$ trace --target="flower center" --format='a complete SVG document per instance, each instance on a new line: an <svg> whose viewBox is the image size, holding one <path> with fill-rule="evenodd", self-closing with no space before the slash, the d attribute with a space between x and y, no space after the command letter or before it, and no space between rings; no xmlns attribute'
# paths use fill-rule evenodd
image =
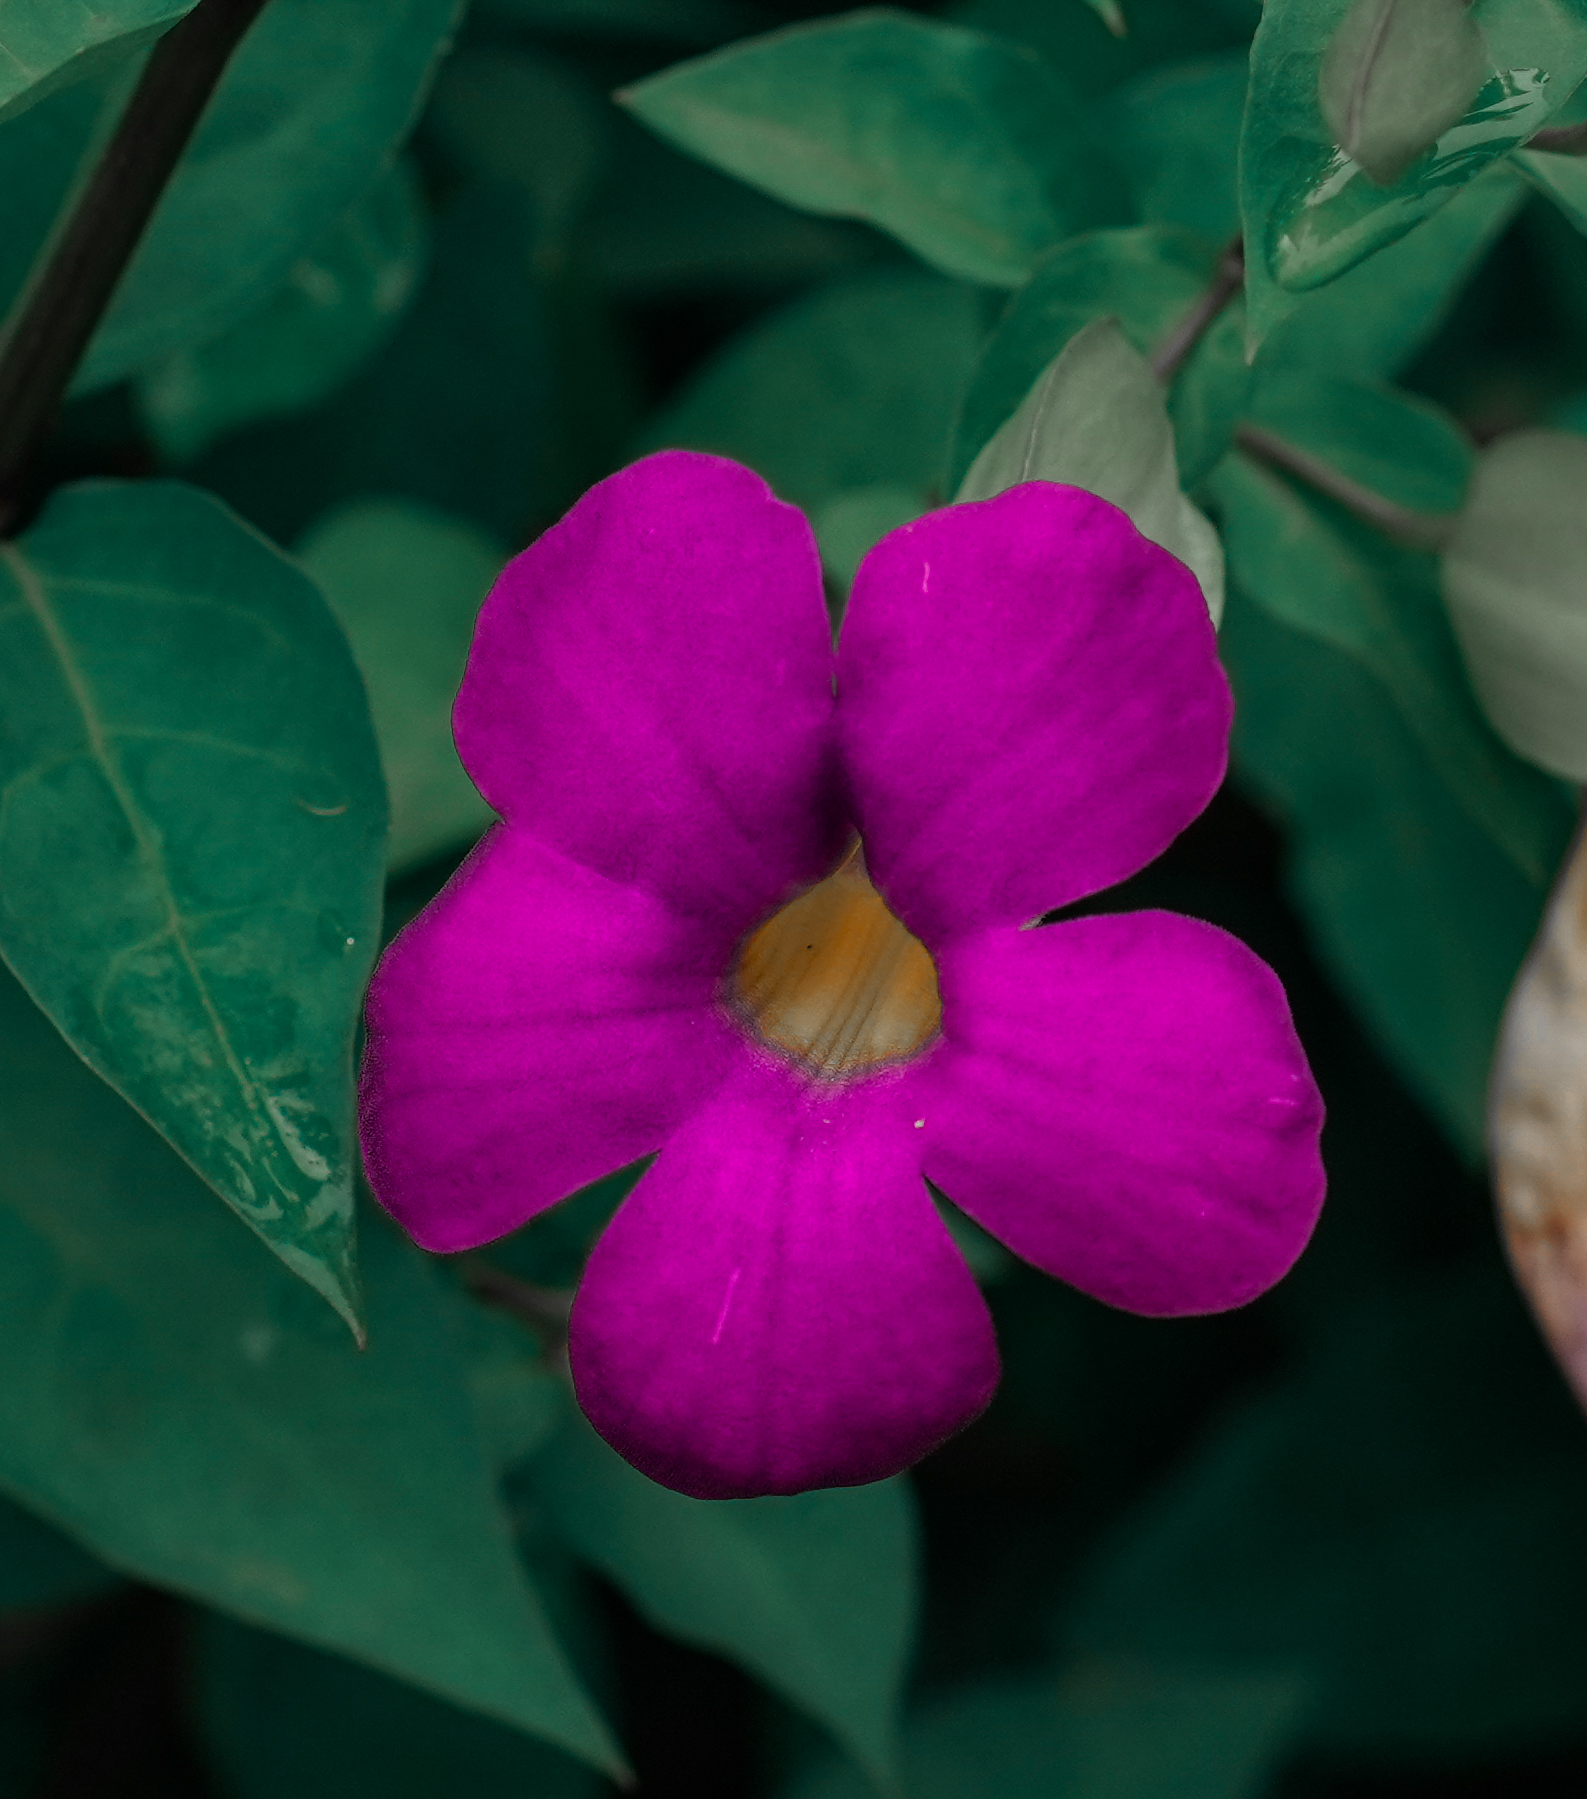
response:
<svg viewBox="0 0 1587 1799"><path fill-rule="evenodd" d="M858 844L833 874L788 903L744 940L730 981L735 1005L765 1043L798 1059L821 1076L835 1078L914 1056L939 1030L941 1011L935 968L927 951L891 912L868 879Z"/></svg>

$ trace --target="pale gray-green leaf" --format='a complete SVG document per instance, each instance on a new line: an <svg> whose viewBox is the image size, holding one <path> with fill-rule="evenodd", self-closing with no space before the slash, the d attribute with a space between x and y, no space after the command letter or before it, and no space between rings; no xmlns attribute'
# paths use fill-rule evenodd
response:
<svg viewBox="0 0 1587 1799"><path fill-rule="evenodd" d="M378 942L386 811L374 736L354 660L330 611L303 572L213 498L177 483L97 483L58 491L38 523L0 555L0 951L35 999L86 1061L146 1116L281 1258L359 1328L352 1246L353 1129L352 1050L362 991Z"/></svg>
<svg viewBox="0 0 1587 1799"><path fill-rule="evenodd" d="M1444 593L1475 689L1494 728L1521 755L1572 780L1587 781L1587 439L1568 433L1529 429L1500 438L1480 453L1465 505L1443 560Z"/></svg>
<svg viewBox="0 0 1587 1799"><path fill-rule="evenodd" d="M344 627L365 681L390 799L391 819L388 866L399 871L479 835L495 816L464 771L452 742L451 707L461 680L477 610L507 558L507 552L469 523L406 500L354 502L322 518L296 548L300 559L317 581Z"/></svg>
<svg viewBox="0 0 1587 1799"><path fill-rule="evenodd" d="M1318 98L1322 114L1338 145L1377 182L1391 183L1449 127L1462 117L1489 73L1484 41L1465 0L1354 0L1329 42L1318 69Z"/></svg>
<svg viewBox="0 0 1587 1799"><path fill-rule="evenodd" d="M1161 385L1111 317L1093 321L1075 334L1035 383L1015 413L980 451L956 496L957 501L982 500L1026 480L1047 480L1081 487L1124 509L1141 533L1183 561L1197 577L1215 625L1223 606L1223 556L1217 534L1179 489L1172 431Z"/></svg>

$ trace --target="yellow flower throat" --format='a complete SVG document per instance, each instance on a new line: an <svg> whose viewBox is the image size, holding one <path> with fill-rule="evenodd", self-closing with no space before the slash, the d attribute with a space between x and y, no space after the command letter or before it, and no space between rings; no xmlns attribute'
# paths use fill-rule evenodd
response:
<svg viewBox="0 0 1587 1799"><path fill-rule="evenodd" d="M935 968L926 949L891 912L869 880L858 843L833 874L792 900L745 939L731 976L731 992L736 1007L763 1041L825 1079L834 1079L913 1057L939 1032L941 1009Z"/></svg>

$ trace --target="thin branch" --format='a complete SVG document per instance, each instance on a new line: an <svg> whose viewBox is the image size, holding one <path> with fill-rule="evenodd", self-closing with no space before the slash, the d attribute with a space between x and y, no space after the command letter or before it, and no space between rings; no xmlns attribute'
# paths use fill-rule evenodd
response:
<svg viewBox="0 0 1587 1799"><path fill-rule="evenodd" d="M462 1259L460 1271L465 1285L479 1300L509 1312L530 1326L546 1343L548 1351L558 1347L566 1337L573 1296L572 1291L535 1285L513 1276L474 1254Z"/></svg>
<svg viewBox="0 0 1587 1799"><path fill-rule="evenodd" d="M1566 155L1587 155L1587 122L1573 125L1547 127L1534 134L1522 147L1526 149Z"/></svg>
<svg viewBox="0 0 1587 1799"><path fill-rule="evenodd" d="M155 45L117 126L21 296L0 338L0 530L10 530L29 468L50 429L62 397L227 62L267 0L203 0Z"/></svg>
<svg viewBox="0 0 1587 1799"><path fill-rule="evenodd" d="M1210 283L1189 309L1169 330L1150 354L1148 361L1153 373L1165 383L1170 380L1215 318L1243 287L1245 273L1243 239L1237 235L1222 254Z"/></svg>
<svg viewBox="0 0 1587 1799"><path fill-rule="evenodd" d="M1435 551L1446 545L1457 521L1455 515L1417 512L1389 500L1343 473L1337 468L1258 425L1242 424L1234 435L1239 446L1261 460L1304 481L1396 541L1413 548Z"/></svg>

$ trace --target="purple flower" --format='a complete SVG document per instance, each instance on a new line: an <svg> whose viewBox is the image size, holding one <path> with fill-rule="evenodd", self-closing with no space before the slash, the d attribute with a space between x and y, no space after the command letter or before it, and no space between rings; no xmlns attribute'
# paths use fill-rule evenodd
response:
<svg viewBox="0 0 1587 1799"><path fill-rule="evenodd" d="M999 1374L990 1316L927 1190L926 1179L1026 1261L1113 1305L1155 1315L1207 1312L1244 1303L1284 1274L1306 1241L1321 1203L1320 1104L1274 973L1215 927L1160 911L1092 916L1028 930L1039 916L1120 881L1159 853L1204 808L1223 774L1231 704L1196 580L1107 502L1043 482L931 514L890 534L862 564L834 654L809 526L746 469L710 456L668 451L612 475L508 567L482 609L454 720L462 760L502 820L384 957L371 990L361 1114L369 1177L381 1202L430 1250L457 1251L506 1233L598 1176L656 1154L593 1248L571 1315L569 1353L579 1403L608 1442L657 1482L700 1497L778 1493L879 1479L921 1457L985 1407Z"/></svg>

